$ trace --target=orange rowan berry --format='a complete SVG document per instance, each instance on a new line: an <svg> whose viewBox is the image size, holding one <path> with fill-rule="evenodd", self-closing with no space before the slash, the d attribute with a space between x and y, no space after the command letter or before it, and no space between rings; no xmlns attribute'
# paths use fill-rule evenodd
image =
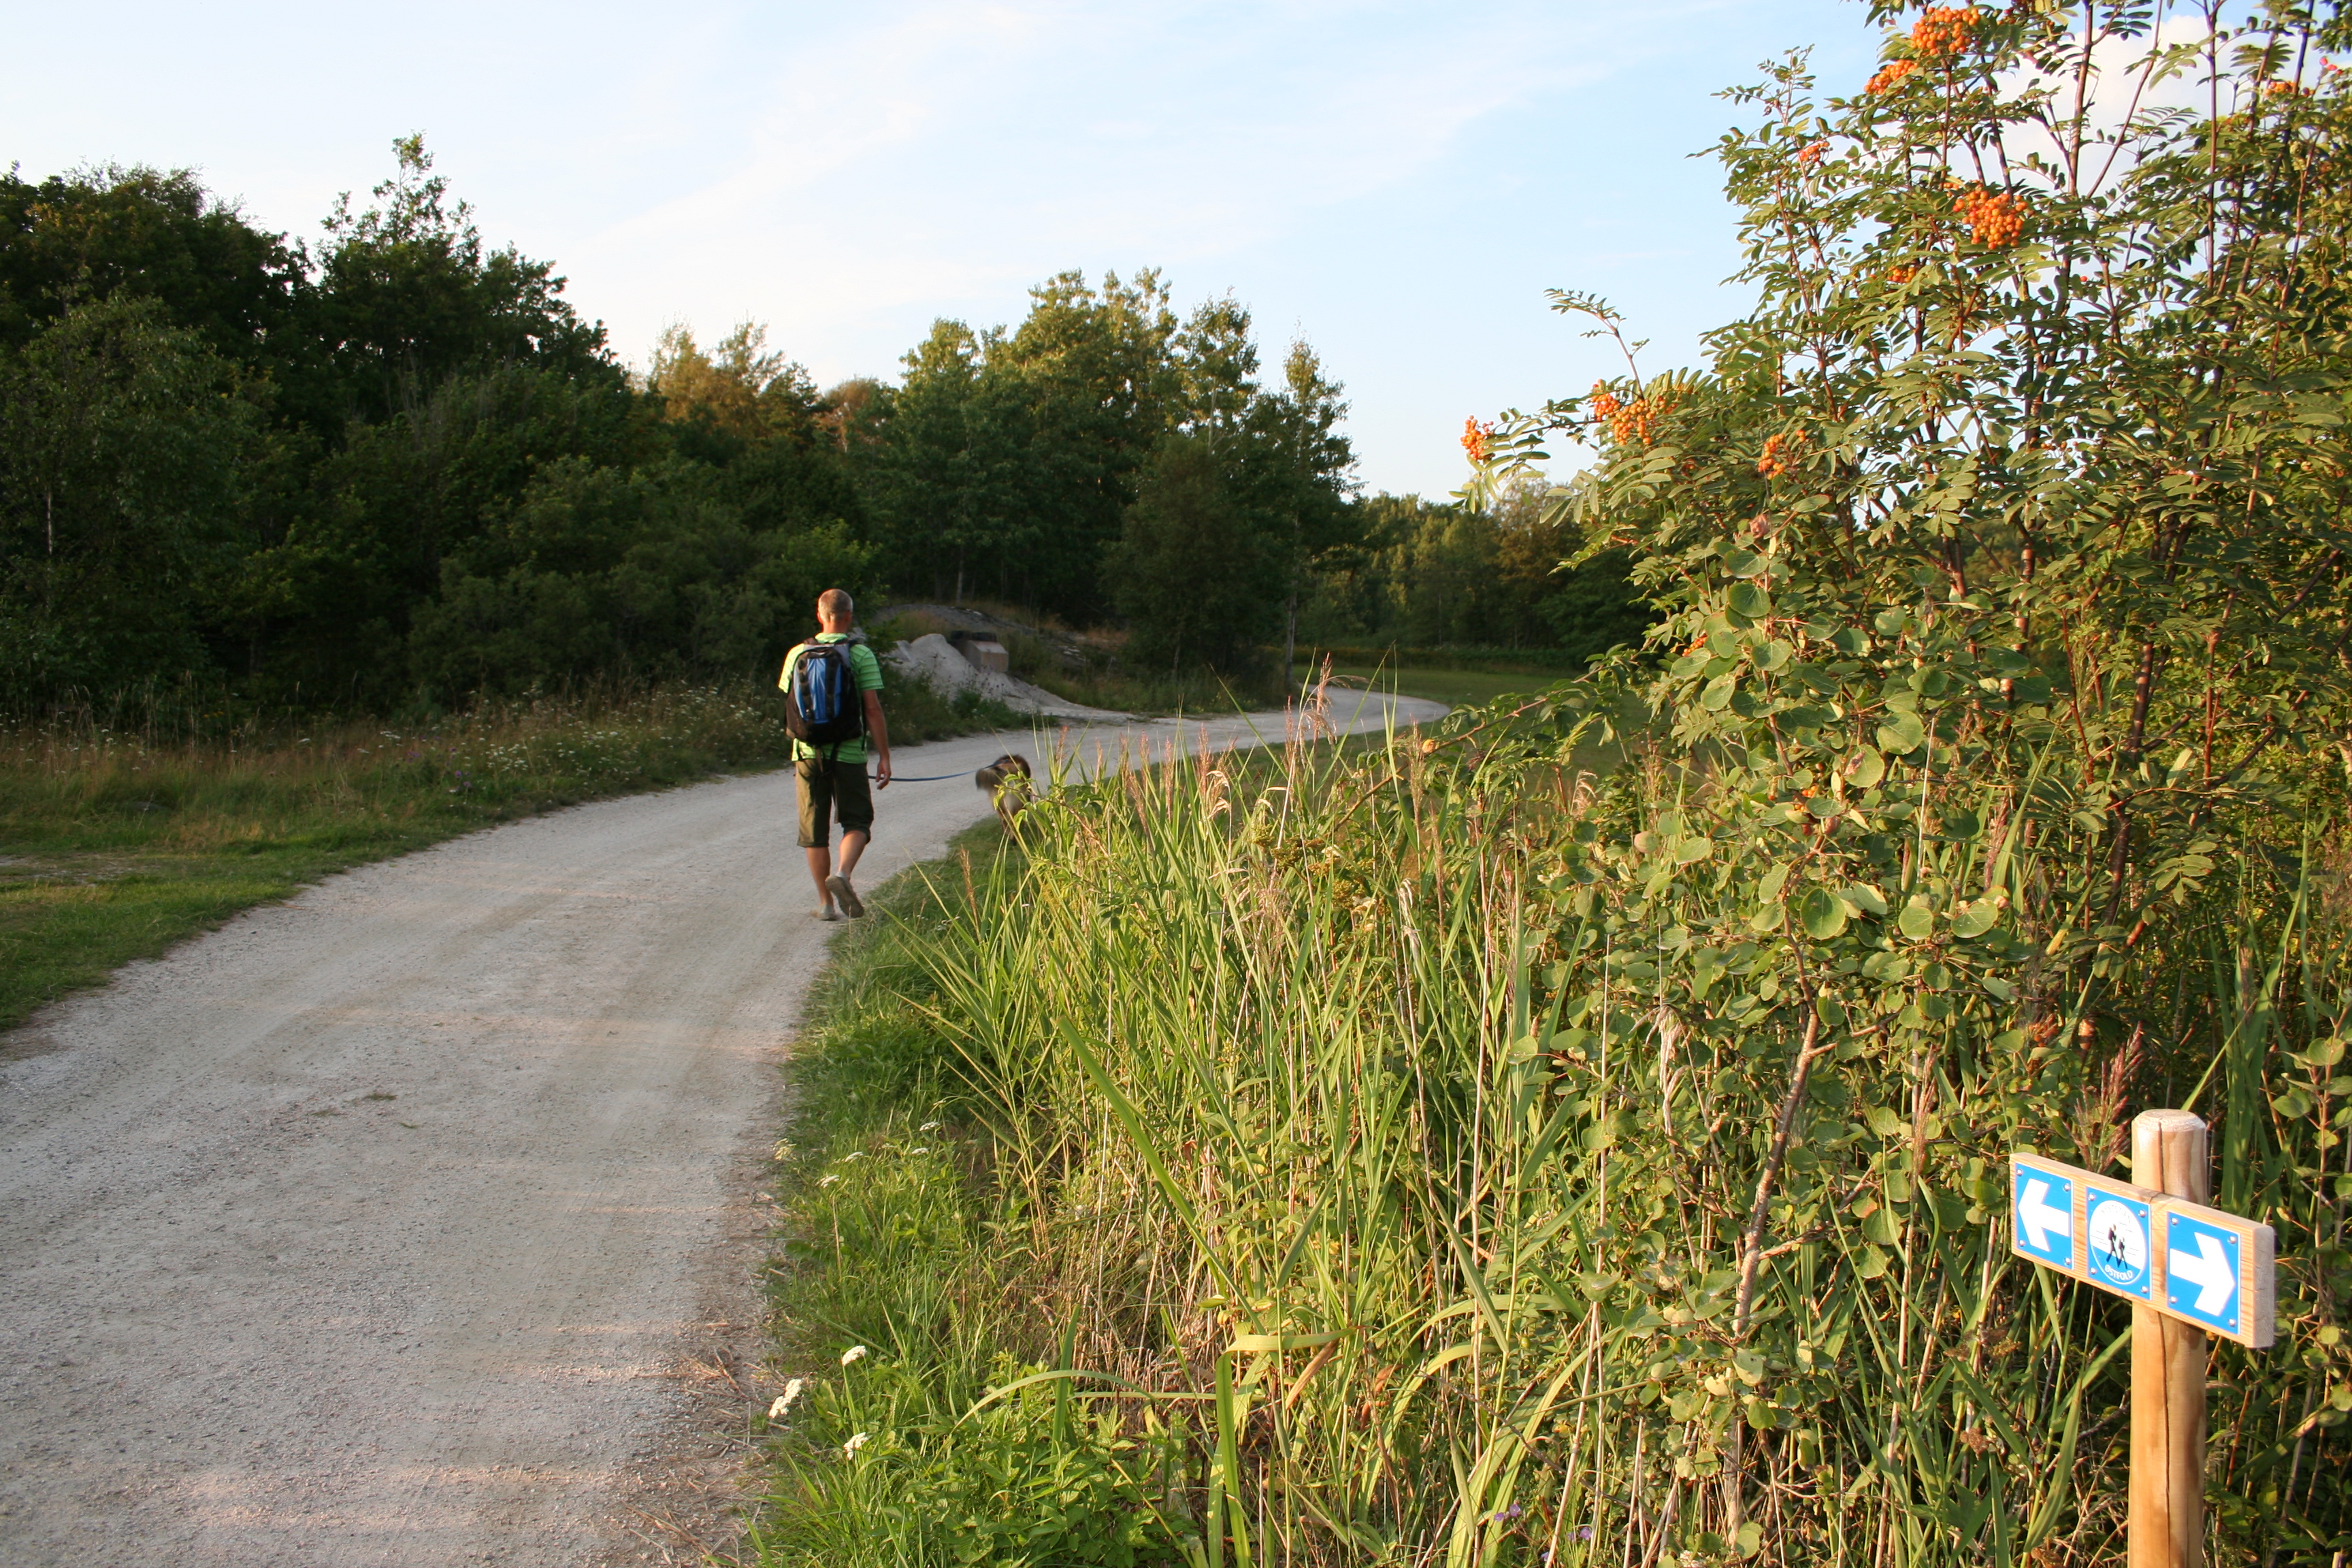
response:
<svg viewBox="0 0 2352 1568"><path fill-rule="evenodd" d="M1766 478L1774 478L1790 471L1806 438L1801 430L1773 435L1766 439L1756 470Z"/></svg>
<svg viewBox="0 0 2352 1568"><path fill-rule="evenodd" d="M1878 95L1888 91L1916 68L1917 63L1915 59L1905 58L1890 62L1871 79L1865 89L1870 95Z"/></svg>
<svg viewBox="0 0 2352 1568"><path fill-rule="evenodd" d="M1672 407L1672 400L1660 396L1639 398L1618 406L1609 418L1612 436L1620 443L1638 443L1646 446L1652 439L1657 421Z"/></svg>
<svg viewBox="0 0 2352 1568"><path fill-rule="evenodd" d="M1614 416L1622 405L1617 398L1606 389L1605 384L1597 381L1589 395L1592 413L1596 418L1607 419Z"/></svg>
<svg viewBox="0 0 2352 1568"><path fill-rule="evenodd" d="M1969 224L1974 242L1993 249L2011 244L2021 235L2024 217L2023 205L2013 193L1993 193L1979 185L1966 188L1955 201L1955 214Z"/></svg>
<svg viewBox="0 0 2352 1568"><path fill-rule="evenodd" d="M1982 13L1973 5L1966 7L1929 7L1912 31L1911 41L1915 52L1924 58L1937 59L1958 54L1968 46L1974 31L1982 19Z"/></svg>
<svg viewBox="0 0 2352 1568"><path fill-rule="evenodd" d="M1797 161L1801 166L1810 167L1819 163L1830 144L1825 140L1812 142L1801 150L1797 155Z"/></svg>
<svg viewBox="0 0 2352 1568"><path fill-rule="evenodd" d="M1474 416L1466 420L1461 444L1474 465L1483 465L1488 461L1490 453L1489 441L1492 432L1492 423L1483 424Z"/></svg>
<svg viewBox="0 0 2352 1568"><path fill-rule="evenodd" d="M1889 269L1887 276L1890 280L1899 285L1906 284L1916 277L1918 269L1916 266L1906 265L1899 265Z"/></svg>

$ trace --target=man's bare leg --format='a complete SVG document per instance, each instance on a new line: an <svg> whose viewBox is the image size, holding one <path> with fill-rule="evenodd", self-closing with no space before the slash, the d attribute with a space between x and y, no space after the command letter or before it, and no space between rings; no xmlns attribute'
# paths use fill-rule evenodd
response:
<svg viewBox="0 0 2352 1568"><path fill-rule="evenodd" d="M832 872L831 854L827 847L808 847L804 851L808 868L820 897L820 903L814 916L820 919L836 919L832 894L827 885ZM848 843L844 841L845 861L850 860Z"/></svg>

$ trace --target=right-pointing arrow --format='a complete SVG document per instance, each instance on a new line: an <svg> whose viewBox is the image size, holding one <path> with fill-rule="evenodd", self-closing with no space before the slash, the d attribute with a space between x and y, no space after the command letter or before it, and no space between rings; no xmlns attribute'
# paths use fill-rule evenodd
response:
<svg viewBox="0 0 2352 1568"><path fill-rule="evenodd" d="M2050 1236L2071 1238L2072 1212L2048 1203L2050 1185L2045 1180L2029 1179L2018 1204L2018 1217L2032 1248L2045 1253L2051 1250Z"/></svg>
<svg viewBox="0 0 2352 1568"><path fill-rule="evenodd" d="M2217 1236L2200 1230L2197 1236L2199 1252L2193 1256L2175 1251L2168 1258L2168 1274L2200 1288L2193 1310L2208 1318L2218 1315L2238 1288L2238 1277Z"/></svg>

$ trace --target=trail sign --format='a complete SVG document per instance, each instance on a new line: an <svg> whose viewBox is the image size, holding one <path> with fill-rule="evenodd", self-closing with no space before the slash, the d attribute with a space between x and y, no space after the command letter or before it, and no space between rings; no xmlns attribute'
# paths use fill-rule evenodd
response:
<svg viewBox="0 0 2352 1568"><path fill-rule="evenodd" d="M2151 1300L2155 1253L2152 1237L2150 1205L2134 1188L2093 1177L2083 1184L2086 1262L2085 1278L2100 1287L2139 1302Z"/></svg>
<svg viewBox="0 0 2352 1568"><path fill-rule="evenodd" d="M2012 1155L2011 1250L2025 1258L2256 1349L2273 1342L2273 1233L2271 1227L2169 1194L2035 1155Z"/></svg>
<svg viewBox="0 0 2352 1568"><path fill-rule="evenodd" d="M2011 1244L2013 1253L2133 1301L2130 1492L2127 1514L2130 1568L2200 1568L2203 1562L2203 1491L2208 1332L2259 1348L2273 1342L2275 1237L2271 1226L2206 1206L2210 1176L2207 1128L2185 1110L2142 1112L2133 1122L2134 1173L2140 1183L2121 1182L2030 1153L2012 1154Z"/></svg>
<svg viewBox="0 0 2352 1568"><path fill-rule="evenodd" d="M2012 1162L2012 1248L2022 1256L2069 1273L2077 1272L2074 1215L2074 1174L2073 1168L2020 1154Z"/></svg>
<svg viewBox="0 0 2352 1568"><path fill-rule="evenodd" d="M2163 1307L2172 1314L2221 1335L2253 1345L2270 1344L2273 1330L2274 1236L2272 1228L2197 1205L2179 1205L2167 1209L2165 1237L2167 1292Z"/></svg>

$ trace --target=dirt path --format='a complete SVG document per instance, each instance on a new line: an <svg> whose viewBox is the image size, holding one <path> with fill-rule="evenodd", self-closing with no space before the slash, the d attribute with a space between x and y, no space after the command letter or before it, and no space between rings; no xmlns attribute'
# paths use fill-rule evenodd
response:
<svg viewBox="0 0 2352 1568"><path fill-rule="evenodd" d="M752 1272L768 1212L757 1193L786 1089L778 1068L826 936L792 837L791 775L776 773L578 807L342 876L196 941L0 1038L0 1562L34 1566L529 1563L687 1560L734 1467L748 1413L763 1405ZM929 857L987 808L967 781L893 787L862 884ZM1028 737L982 736L900 752L901 774L965 773ZM1087 732L1081 751L1170 739L1171 725ZM1403 700L1399 723L1435 717L1439 705Z"/></svg>

